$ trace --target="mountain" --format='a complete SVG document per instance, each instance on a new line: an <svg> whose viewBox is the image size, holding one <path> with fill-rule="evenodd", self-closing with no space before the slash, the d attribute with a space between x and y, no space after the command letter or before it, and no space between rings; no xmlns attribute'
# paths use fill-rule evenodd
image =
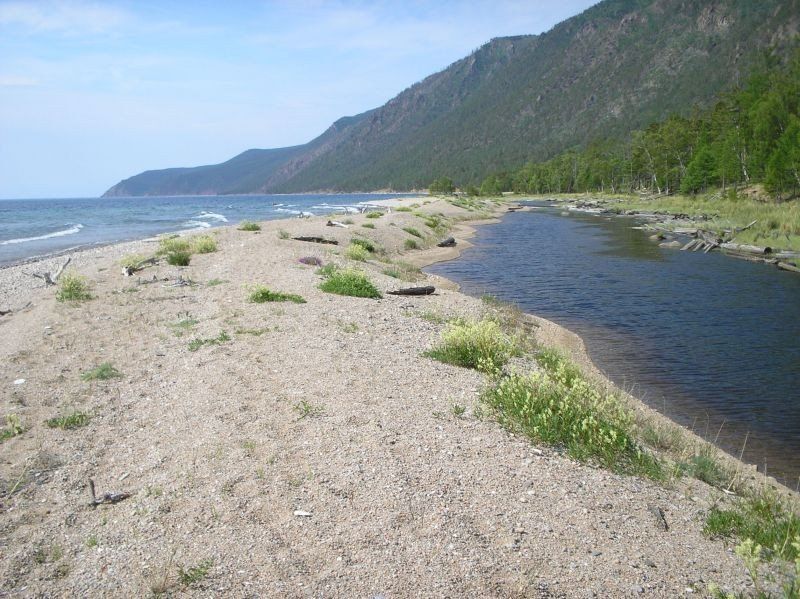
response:
<svg viewBox="0 0 800 599"><path fill-rule="evenodd" d="M339 120L320 136L305 145L269 150L249 150L220 165L149 171L124 180L107 191L106 195L146 195L367 190L385 188L400 190L424 188L435 178L446 174L460 185L478 182L490 172L517 167L530 160L544 160L568 148L582 146L596 138L616 138L674 113L688 115L697 107L707 107L720 92L740 84L765 48L787 48L796 36L800 22L800 0L606 0L541 35L495 38L464 59L408 88L380 108Z"/></svg>

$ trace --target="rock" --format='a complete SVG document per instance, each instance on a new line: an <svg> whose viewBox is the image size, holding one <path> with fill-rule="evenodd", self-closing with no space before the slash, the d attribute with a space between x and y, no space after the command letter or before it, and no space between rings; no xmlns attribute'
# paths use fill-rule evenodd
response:
<svg viewBox="0 0 800 599"><path fill-rule="evenodd" d="M675 248L680 249L678 248L682 247L681 243L676 240L672 240L674 241L663 242L659 244L659 247L671 249Z"/></svg>

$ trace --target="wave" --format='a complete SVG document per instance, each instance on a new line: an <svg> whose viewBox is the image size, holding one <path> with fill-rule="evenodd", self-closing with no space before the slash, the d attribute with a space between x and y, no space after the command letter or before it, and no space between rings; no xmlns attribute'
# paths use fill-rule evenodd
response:
<svg viewBox="0 0 800 599"><path fill-rule="evenodd" d="M211 228L212 225L210 223L203 221L190 220L183 223L181 227L188 228Z"/></svg>
<svg viewBox="0 0 800 599"><path fill-rule="evenodd" d="M294 214L298 215L302 213L301 212L297 210L290 209L284 208L274 208L275 213L276 212L280 212Z"/></svg>
<svg viewBox="0 0 800 599"><path fill-rule="evenodd" d="M79 223L67 229L39 236L6 240L1 242L0 245L4 245L17 244L48 239L51 238L65 236L79 233L84 225Z"/></svg>
<svg viewBox="0 0 800 599"><path fill-rule="evenodd" d="M192 218L201 219L208 219L217 220L221 222L229 222L225 216L221 214L204 211L198 215Z"/></svg>

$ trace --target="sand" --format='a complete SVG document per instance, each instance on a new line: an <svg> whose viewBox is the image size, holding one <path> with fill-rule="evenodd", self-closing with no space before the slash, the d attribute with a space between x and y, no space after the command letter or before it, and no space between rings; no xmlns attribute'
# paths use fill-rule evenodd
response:
<svg viewBox="0 0 800 599"><path fill-rule="evenodd" d="M193 257L189 267L154 266L126 279L115 262L125 253L155 251L155 241L143 241L73 254L72 266L91 281L94 300L78 304L57 303L53 291L27 273L54 269L64 257L0 270L0 308L14 310L0 319L0 415L18 415L26 432L3 442L0 475L0 596L146 596L159 591L177 595L245 597L669 597L702 595L710 581L736 591L753 587L731 544L702 535L703 515L718 494L696 481L680 481L668 487L577 463L551 447L537 446L502 429L482 408L478 398L487 381L477 372L442 364L421 355L438 341L444 317L480 315L496 308L459 293L453 283L429 276L438 293L425 297L390 296L375 300L335 296L319 291L317 269L298 263L306 255L345 265L344 248L282 239L278 232L323 236L346 243L355 233L368 237L402 259L417 264L454 257L456 250L404 251L405 225L427 230L417 217L395 210L376 220L355 215L349 228L325 227L326 217L267 222L260 233L215 228L219 251ZM590 368L579 338L545 320L529 317L540 342L561 346ZM305 297L307 303L253 304L246 299L253 283ZM373 259L362 266L382 292L410 285L381 273L388 265ZM89 506L88 479L94 479L98 491L131 494L117 504ZM50 428L45 421L77 411L91 415L89 424L73 429ZM84 381L80 375L108 361L123 375L107 381ZM474 215L439 200L423 208L462 217ZM215 338L224 331L231 340L189 351L190 340ZM465 225L454 231L461 249L471 230ZM170 287L180 277L197 285ZM669 530L653 513L661 508ZM175 324L188 319L197 323L183 329Z"/></svg>

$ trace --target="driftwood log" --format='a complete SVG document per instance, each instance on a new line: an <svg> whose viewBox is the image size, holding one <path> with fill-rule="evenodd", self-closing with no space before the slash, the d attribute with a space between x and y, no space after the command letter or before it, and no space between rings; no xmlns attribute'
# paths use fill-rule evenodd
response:
<svg viewBox="0 0 800 599"><path fill-rule="evenodd" d="M328 220L326 224L326 226L334 227L349 228L347 224L337 221Z"/></svg>
<svg viewBox="0 0 800 599"><path fill-rule="evenodd" d="M435 291L435 286L423 286L419 287L404 288L392 291L388 291L387 293L392 295L411 296L432 295Z"/></svg>
<svg viewBox="0 0 800 599"><path fill-rule="evenodd" d="M452 247L456 245L456 241L453 237L449 237L444 240L438 243L437 246L440 247Z"/></svg>
<svg viewBox="0 0 800 599"><path fill-rule="evenodd" d="M144 269L145 266L152 265L156 264L158 259L154 256L155 257L148 258L132 266L122 266L122 274L127 277L131 276L137 272Z"/></svg>
<svg viewBox="0 0 800 599"><path fill-rule="evenodd" d="M728 242L720 244L720 247L725 250L747 254L762 255L767 255L772 253L772 248L752 245Z"/></svg>
<svg viewBox="0 0 800 599"><path fill-rule="evenodd" d="M316 243L325 244L338 245L339 242L335 240L331 240L320 237L314 236L299 236L291 238L294 240Z"/></svg>
<svg viewBox="0 0 800 599"><path fill-rule="evenodd" d="M38 273L29 273L34 277L44 280L46 286L56 285L59 278L63 273L65 268L71 262L71 257L67 257L66 261L58 268L53 276L50 272Z"/></svg>
<svg viewBox="0 0 800 599"><path fill-rule="evenodd" d="M112 492L103 494L102 496L98 498L95 491L95 484L93 480L89 478L89 486L92 499L89 505L93 507L104 504L114 504L131 497L131 493L114 493Z"/></svg>

